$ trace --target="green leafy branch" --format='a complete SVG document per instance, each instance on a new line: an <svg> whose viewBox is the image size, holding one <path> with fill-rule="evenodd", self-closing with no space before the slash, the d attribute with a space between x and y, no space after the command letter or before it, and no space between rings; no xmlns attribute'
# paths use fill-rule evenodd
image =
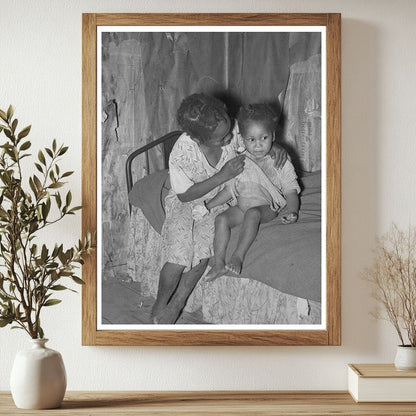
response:
<svg viewBox="0 0 416 416"><path fill-rule="evenodd" d="M25 139L30 132L31 126L25 127L17 133L18 119L13 117L14 111L11 105L6 112L0 109L0 133L4 133L6 140L0 147L0 328L14 323L13 328L22 328L33 338L43 337L44 333L40 321L41 308L58 304L62 301L52 297L55 292L65 290L74 291L61 283L61 278L68 278L78 284L85 283L76 274L83 262L83 258L94 249L95 236L89 233L73 247L65 250L63 246L57 244L50 250L45 244L37 245L37 232L58 222L68 215L74 215L82 206L72 206L72 192L61 193L61 188L65 186L65 179L72 175L72 171L61 172L58 162L69 148L62 145L58 146L54 139L50 148L39 151L34 165L37 172L28 178L28 187L24 187L21 160L32 155L27 152L31 147L31 142Z"/></svg>

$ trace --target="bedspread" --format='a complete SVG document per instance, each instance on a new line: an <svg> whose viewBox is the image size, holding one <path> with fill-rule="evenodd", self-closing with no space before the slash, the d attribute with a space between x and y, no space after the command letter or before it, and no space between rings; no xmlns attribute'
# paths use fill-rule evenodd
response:
<svg viewBox="0 0 416 416"><path fill-rule="evenodd" d="M261 226L257 237L246 256L242 272L239 277L224 276L212 282L206 282L203 277L188 301L186 309L192 311L202 307L204 318L207 322L224 324L231 323L279 323L283 324L300 323L320 323L321 279L321 174L318 172L301 178L302 189L299 222L289 225L279 224L279 218ZM141 210L133 207L131 219L130 244L128 267L131 278L142 283L143 295L156 297L160 265L160 236L149 223ZM299 298L308 299L310 307L309 316L299 317L297 305ZM232 233L228 255L232 250L238 236L238 227ZM141 190L147 194L161 191L155 190L154 183L150 189ZM152 199L158 201L160 196Z"/></svg>

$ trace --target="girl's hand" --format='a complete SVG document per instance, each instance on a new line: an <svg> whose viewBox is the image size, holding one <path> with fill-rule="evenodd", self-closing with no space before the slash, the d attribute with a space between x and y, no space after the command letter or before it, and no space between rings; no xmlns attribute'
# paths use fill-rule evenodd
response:
<svg viewBox="0 0 416 416"><path fill-rule="evenodd" d="M224 177L226 181L233 178L239 174L244 170L245 160L245 155L239 155L230 160L221 168L220 172Z"/></svg>
<svg viewBox="0 0 416 416"><path fill-rule="evenodd" d="M295 212L290 212L292 213L287 213L282 216L281 218L281 222L284 224L291 224L295 223L298 219L298 214Z"/></svg>
<svg viewBox="0 0 416 416"><path fill-rule="evenodd" d="M286 162L288 158L288 154L286 150L282 147L281 146L274 143L269 153L273 160L274 160L274 164L275 168L280 169L283 167Z"/></svg>

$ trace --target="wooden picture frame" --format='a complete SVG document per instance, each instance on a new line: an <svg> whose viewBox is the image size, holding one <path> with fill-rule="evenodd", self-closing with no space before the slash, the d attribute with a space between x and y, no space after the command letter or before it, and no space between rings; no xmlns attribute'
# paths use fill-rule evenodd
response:
<svg viewBox="0 0 416 416"><path fill-rule="evenodd" d="M245 27L255 26L262 27L283 27L314 26L324 28L326 53L326 95L326 125L321 129L326 135L326 174L324 180L326 188L326 227L323 233L326 244L326 258L323 266L326 270L325 295L322 301L326 314L322 329L246 329L248 328L194 330L169 328L165 329L132 330L122 329L99 329L97 322L97 254L90 256L85 262L82 273L85 283L82 293L82 345L184 345L188 346L209 345L298 345L341 345L341 302L340 283L341 261L341 191L340 187L341 177L340 141L341 131L341 77L340 73L341 61L341 14L232 14L83 14L82 65L82 138L83 142L82 153L83 176L82 183L82 201L83 209L82 226L83 232L96 229L100 236L100 224L97 224L97 165L97 116L97 29L101 26L156 26L167 27L171 26L202 27L208 26Z"/></svg>

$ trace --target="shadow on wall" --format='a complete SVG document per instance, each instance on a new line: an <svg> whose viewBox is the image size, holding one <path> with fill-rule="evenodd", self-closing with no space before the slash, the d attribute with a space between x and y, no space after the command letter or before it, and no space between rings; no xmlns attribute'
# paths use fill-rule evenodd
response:
<svg viewBox="0 0 416 416"><path fill-rule="evenodd" d="M360 355L362 360L366 353L371 357L376 354L381 341L375 321L369 314L374 304L370 299L371 291L367 283L361 279L360 273L363 268L370 265L372 256L371 250L374 245L374 236L378 233L379 213L377 202L382 191L379 175L382 168L379 164L380 141L378 139L380 132L380 98L379 94L380 74L377 64L380 60L381 43L378 28L362 21L343 18L342 23L342 267L342 344L350 353Z"/></svg>

